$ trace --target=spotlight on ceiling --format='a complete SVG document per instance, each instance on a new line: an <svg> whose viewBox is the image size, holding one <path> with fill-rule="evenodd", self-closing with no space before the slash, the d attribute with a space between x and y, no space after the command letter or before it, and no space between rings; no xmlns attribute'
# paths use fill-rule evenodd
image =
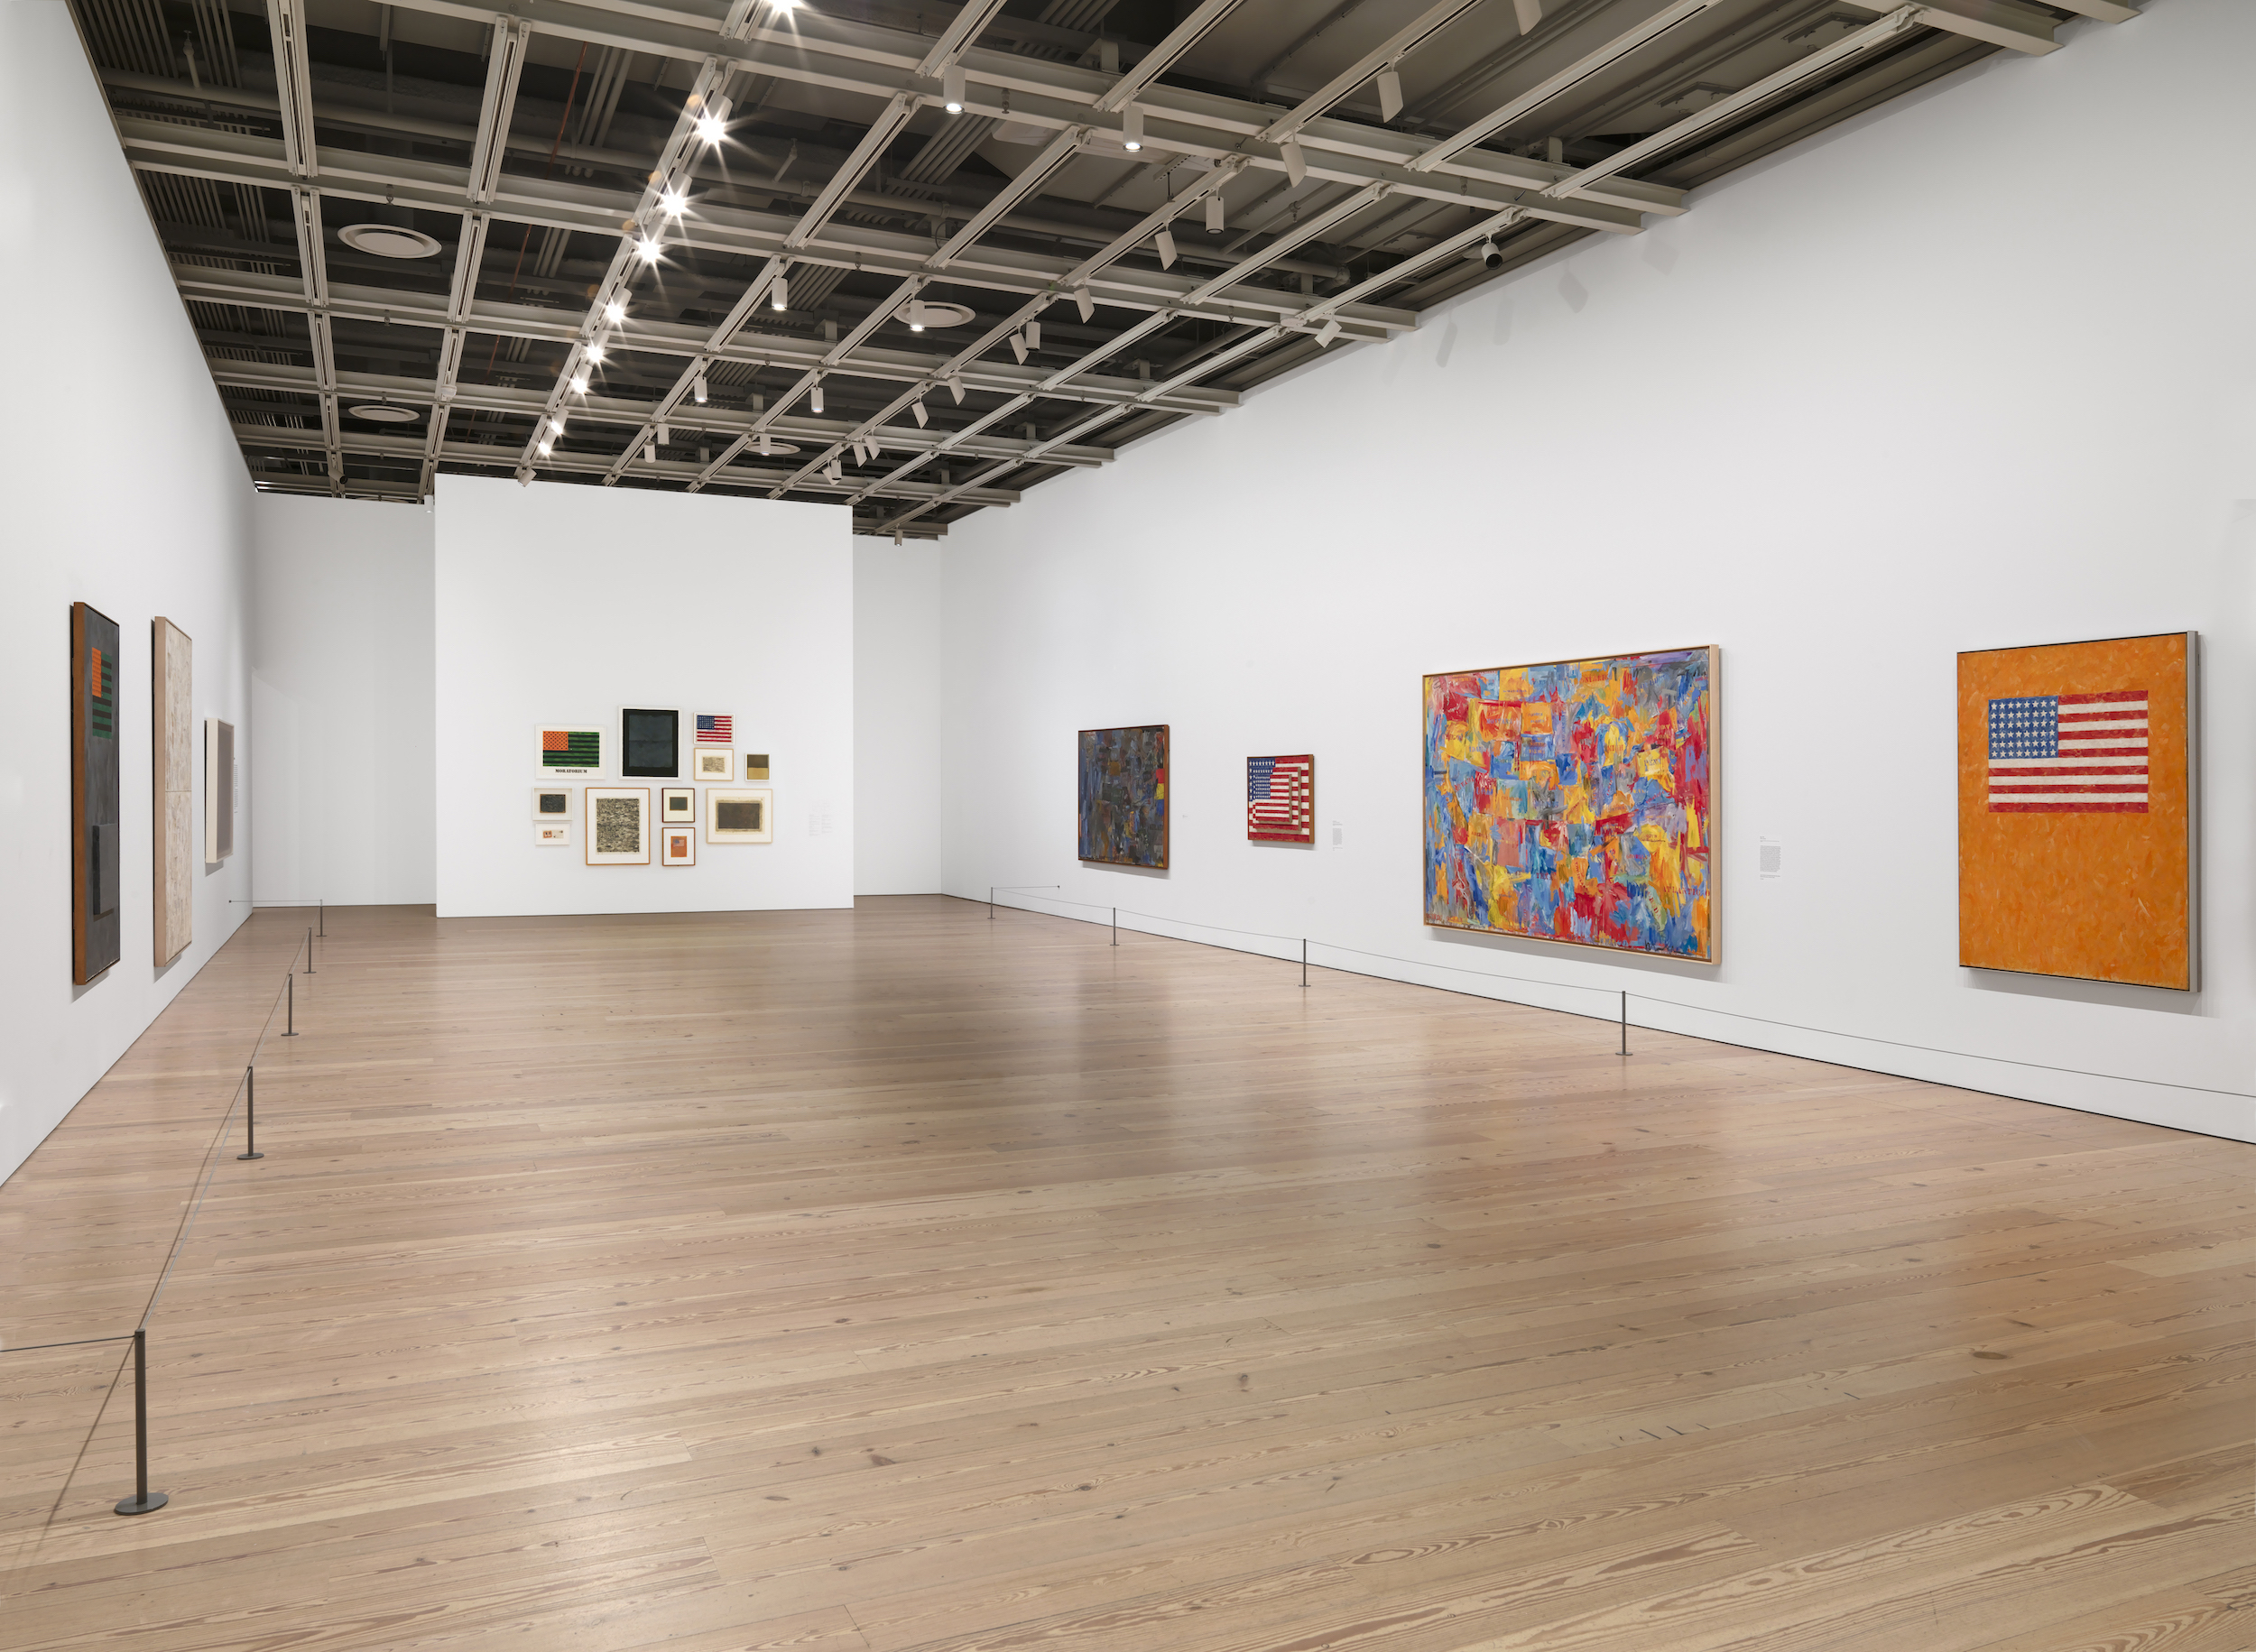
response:
<svg viewBox="0 0 2256 1652"><path fill-rule="evenodd" d="M550 457L553 452L553 445L551 441L544 440L538 445L537 451L541 457Z"/></svg>
<svg viewBox="0 0 2256 1652"><path fill-rule="evenodd" d="M811 411L817 414L824 412L824 399L821 386L816 385L810 392L809 402Z"/></svg>
<svg viewBox="0 0 2256 1652"><path fill-rule="evenodd" d="M607 322L615 325L623 322L625 318L625 306L620 299L613 299L605 304L604 314Z"/></svg>
<svg viewBox="0 0 2256 1652"><path fill-rule="evenodd" d="M558 438L565 434L566 427L564 419L559 415L551 415L549 421L552 434Z"/></svg>
<svg viewBox="0 0 2256 1652"><path fill-rule="evenodd" d="M729 98L722 97L713 100L697 118L695 127L698 137L709 146L717 146L724 141L732 107Z"/></svg>
<svg viewBox="0 0 2256 1652"><path fill-rule="evenodd" d="M371 223L349 226L339 231L339 240L348 246L365 254L393 259L418 259L432 256L440 250L441 244L432 236L412 229L390 225Z"/></svg>
<svg viewBox="0 0 2256 1652"><path fill-rule="evenodd" d="M701 372L695 376L693 383L693 394L696 404L702 406L707 404L709 397L709 387L706 374Z"/></svg>
<svg viewBox="0 0 2256 1652"><path fill-rule="evenodd" d="M1326 347L1337 337L1341 330L1341 324L1336 318L1327 318L1317 336L1317 342L1320 347Z"/></svg>
<svg viewBox="0 0 2256 1652"><path fill-rule="evenodd" d="M1123 109L1123 144L1127 151L1133 152L1141 151L1144 142L1143 114L1140 107L1133 104Z"/></svg>
<svg viewBox="0 0 2256 1652"><path fill-rule="evenodd" d="M589 381L585 374L574 375L570 381L570 387L576 394L585 396L588 392Z"/></svg>
<svg viewBox="0 0 2256 1652"><path fill-rule="evenodd" d="M606 352L605 346L599 344L590 344L587 347L586 353L589 360L600 366L606 359Z"/></svg>
<svg viewBox="0 0 2256 1652"><path fill-rule="evenodd" d="M943 71L943 106L949 115L961 114L965 106L966 89L965 72L960 66L951 65Z"/></svg>
<svg viewBox="0 0 2256 1652"><path fill-rule="evenodd" d="M668 217L678 218L686 212L688 202L686 196L680 188L670 186L660 193L659 203L661 208Z"/></svg>
<svg viewBox="0 0 2256 1652"><path fill-rule="evenodd" d="M770 295L770 304L772 310L781 312L788 309L788 285L786 277L778 276L772 286Z"/></svg>
<svg viewBox="0 0 2256 1652"><path fill-rule="evenodd" d="M661 261L661 254L660 246L655 238L646 233L636 243L634 250L643 262L654 266Z"/></svg>
<svg viewBox="0 0 2256 1652"><path fill-rule="evenodd" d="M965 325L974 319L974 311L967 306L952 303L911 300L898 312L912 331L954 328Z"/></svg>
<svg viewBox="0 0 2256 1652"><path fill-rule="evenodd" d="M1493 269L1499 267L1502 261L1502 254L1492 236L1483 238L1475 254L1486 268Z"/></svg>

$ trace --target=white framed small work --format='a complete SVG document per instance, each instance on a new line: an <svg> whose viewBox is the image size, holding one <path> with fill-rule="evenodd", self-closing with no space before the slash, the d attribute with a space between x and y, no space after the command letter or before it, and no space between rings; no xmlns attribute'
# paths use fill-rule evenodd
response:
<svg viewBox="0 0 2256 1652"><path fill-rule="evenodd" d="M716 788L706 792L706 842L714 844L765 844L772 842L773 810L772 789L719 789Z"/></svg>

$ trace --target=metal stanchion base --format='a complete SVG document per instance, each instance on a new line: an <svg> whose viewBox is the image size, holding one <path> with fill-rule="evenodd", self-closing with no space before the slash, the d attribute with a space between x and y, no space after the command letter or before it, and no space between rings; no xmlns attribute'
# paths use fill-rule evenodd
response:
<svg viewBox="0 0 2256 1652"><path fill-rule="evenodd" d="M262 1159L266 1156L262 1152L247 1151L236 1156L239 1161Z"/></svg>
<svg viewBox="0 0 2256 1652"><path fill-rule="evenodd" d="M139 1497L132 1497L118 1501L115 1506L115 1513L123 1516L137 1515L153 1511L166 1506L169 1500L168 1494L162 1491L150 1491L144 1500Z"/></svg>

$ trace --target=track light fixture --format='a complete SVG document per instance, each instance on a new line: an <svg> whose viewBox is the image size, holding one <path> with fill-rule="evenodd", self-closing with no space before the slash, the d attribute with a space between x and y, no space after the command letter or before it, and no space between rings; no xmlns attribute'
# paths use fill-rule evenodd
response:
<svg viewBox="0 0 2256 1652"><path fill-rule="evenodd" d="M661 192L658 204L668 217L680 218L686 211L688 204L686 196L679 187L670 186Z"/></svg>
<svg viewBox="0 0 2256 1652"><path fill-rule="evenodd" d="M670 430L669 423L661 420L655 425L656 441L662 446L670 445Z"/></svg>
<svg viewBox="0 0 2256 1652"><path fill-rule="evenodd" d="M1028 351L1023 333L1012 333L1008 341L1016 361L1022 365L1027 358Z"/></svg>
<svg viewBox="0 0 2256 1652"><path fill-rule="evenodd" d="M1168 229L1160 229L1153 238L1162 269L1170 268L1177 256L1177 247L1171 234Z"/></svg>
<svg viewBox="0 0 2256 1652"><path fill-rule="evenodd" d="M1085 283L1075 288L1073 294L1079 318L1085 324L1093 317L1094 302L1089 288Z"/></svg>
<svg viewBox="0 0 2256 1652"><path fill-rule="evenodd" d="M624 322L626 312L624 301L616 297L606 302L604 308L604 315L606 321L615 326Z"/></svg>
<svg viewBox="0 0 2256 1652"><path fill-rule="evenodd" d="M1319 347L1327 346L1338 337L1342 329L1340 321L1335 317L1327 319L1316 337Z"/></svg>
<svg viewBox="0 0 2256 1652"><path fill-rule="evenodd" d="M584 373L573 376L570 381L570 387L574 393L584 396L587 393L589 387L589 380Z"/></svg>
<svg viewBox="0 0 2256 1652"><path fill-rule="evenodd" d="M551 441L544 439L537 445L537 452L542 457L548 457L553 454L553 445Z"/></svg>
<svg viewBox="0 0 2256 1652"><path fill-rule="evenodd" d="M1502 254L1492 235L1484 238L1480 244L1477 254L1481 263L1488 269L1494 269L1500 266L1502 261Z"/></svg>
<svg viewBox="0 0 2256 1652"><path fill-rule="evenodd" d="M1028 321L1023 329L1029 351L1038 351L1040 347L1040 323L1037 321Z"/></svg>
<svg viewBox="0 0 2256 1652"><path fill-rule="evenodd" d="M821 414L824 411L824 398L821 387L818 383L811 389L809 399L810 410L817 414Z"/></svg>
<svg viewBox="0 0 2256 1652"><path fill-rule="evenodd" d="M709 146L718 146L725 139L732 106L726 97L714 99L697 118L695 125L698 137Z"/></svg>
<svg viewBox="0 0 2256 1652"><path fill-rule="evenodd" d="M704 372L699 372L693 380L693 397L697 405L703 406L707 404L709 398L709 390L707 379Z"/></svg>
<svg viewBox="0 0 2256 1652"><path fill-rule="evenodd" d="M949 115L957 115L964 111L966 95L966 82L965 72L959 65L951 65L943 70L943 106Z"/></svg>
<svg viewBox="0 0 2256 1652"><path fill-rule="evenodd" d="M563 418L559 413L550 417L549 423L554 436L560 437L565 434L566 425Z"/></svg>
<svg viewBox="0 0 2256 1652"><path fill-rule="evenodd" d="M911 404L911 411L920 428L927 426L929 417L924 401L920 397Z"/></svg>
<svg viewBox="0 0 2256 1652"><path fill-rule="evenodd" d="M1286 136L1280 144L1281 154L1290 183L1296 187L1306 180L1307 171L1305 157L1296 136Z"/></svg>
<svg viewBox="0 0 2256 1652"><path fill-rule="evenodd" d="M636 243L634 250L638 257L646 264L654 265L661 262L661 251L658 241L646 231Z"/></svg>
<svg viewBox="0 0 2256 1652"><path fill-rule="evenodd" d="M590 361L598 365L602 365L606 358L606 347L600 343L591 343L587 346L586 355Z"/></svg>
<svg viewBox="0 0 2256 1652"><path fill-rule="evenodd" d="M960 405L963 401L965 392L963 381L960 375L950 375L945 382L956 404Z"/></svg>
<svg viewBox="0 0 2256 1652"><path fill-rule="evenodd" d="M1143 114L1140 107L1132 104L1122 110L1123 147L1130 152L1139 152L1143 148L1144 136Z"/></svg>
<svg viewBox="0 0 2256 1652"><path fill-rule="evenodd" d="M762 457L772 457L772 445L771 437L763 431L758 438L757 451Z"/></svg>
<svg viewBox="0 0 2256 1652"><path fill-rule="evenodd" d="M655 464L658 457L658 448L656 443L645 443L643 453L646 463Z"/></svg>
<svg viewBox="0 0 2256 1652"><path fill-rule="evenodd" d="M1382 122L1392 122L1401 112L1404 101L1400 76L1396 69L1391 66L1376 74L1374 83L1379 97Z"/></svg>
<svg viewBox="0 0 2256 1652"><path fill-rule="evenodd" d="M770 293L770 304L772 310L779 313L788 309L788 282L785 277L779 275L772 283Z"/></svg>
<svg viewBox="0 0 2256 1652"><path fill-rule="evenodd" d="M1218 191L1208 195L1205 202L1205 227L1208 234L1221 234L1225 227L1225 202Z"/></svg>

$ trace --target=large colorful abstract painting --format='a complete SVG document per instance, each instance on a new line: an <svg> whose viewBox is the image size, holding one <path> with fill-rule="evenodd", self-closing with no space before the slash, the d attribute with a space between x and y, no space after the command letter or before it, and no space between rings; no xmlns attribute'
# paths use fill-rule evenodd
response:
<svg viewBox="0 0 2256 1652"><path fill-rule="evenodd" d="M1429 924L1710 962L1716 958L1713 858L1716 650L1695 648L1428 676L1425 680L1425 919Z"/></svg>
<svg viewBox="0 0 2256 1652"><path fill-rule="evenodd" d="M2191 740L2196 637L2179 633L1974 651L1958 655L1959 961L1963 966L2192 990L2196 971L2192 882L2195 772Z"/></svg>
<svg viewBox="0 0 2256 1652"><path fill-rule="evenodd" d="M1079 731L1077 761L1078 856L1081 861L1166 870L1170 863L1169 730L1168 724Z"/></svg>

